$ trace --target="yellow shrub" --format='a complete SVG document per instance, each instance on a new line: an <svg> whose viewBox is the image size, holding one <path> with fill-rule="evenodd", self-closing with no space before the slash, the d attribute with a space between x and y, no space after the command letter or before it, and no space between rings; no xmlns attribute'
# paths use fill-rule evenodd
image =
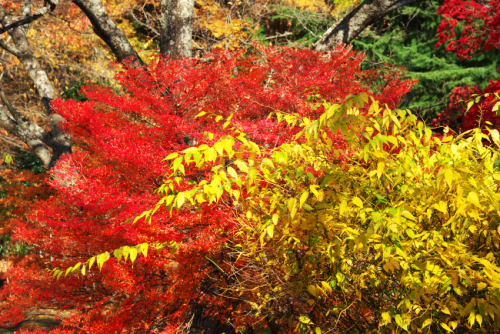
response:
<svg viewBox="0 0 500 334"><path fill-rule="evenodd" d="M494 164L498 157L498 149L482 143L491 140L498 147L500 134L492 129L488 137L478 129L457 137L438 138L409 111L382 109L377 102L373 102L366 117L356 108L366 102L367 95L350 98L343 106L325 104L326 112L317 120L300 119L303 129L297 137L305 138L267 151L247 139L242 133L237 137L225 136L211 148L206 145L184 151L183 156L170 155L177 171L185 160L201 166L219 161L220 155L232 162L227 165L215 164L210 182L204 181L191 190L163 198L170 209L182 206L186 201L198 205L216 202L226 193L232 197L241 229L234 238L233 255L239 257L233 276L237 282L227 292L236 293L253 307L257 315L273 319L283 330L345 333L349 329L358 332L469 332L479 330L490 333L500 322L499 218L500 214L499 195L500 172ZM332 134L340 133L347 142L347 151L335 149L330 138ZM293 126L298 120L292 115L276 114ZM351 152L343 159L337 158L345 152ZM174 188L170 182L164 188Z"/></svg>
<svg viewBox="0 0 500 334"><path fill-rule="evenodd" d="M388 110L373 102L365 116L359 109L368 99L365 93L347 100L344 105L324 104L326 112L317 120L299 119L292 115L275 114L278 120L303 127L295 141L267 150L246 138L245 134L234 129L235 136L225 136L211 146L203 145L170 155L174 175L177 181L191 163L200 168L212 165L212 175L189 190L177 192L172 179L159 189L169 192L152 211L143 214L147 219L164 204L171 210L186 206L220 205L231 208L226 211L239 227L225 246L230 259L222 272L230 277L232 284L219 287L228 297L243 300L257 317L287 333L447 333L495 332L500 325L500 269L499 265L500 199L500 171L495 164L498 158L499 132L491 129L488 136L477 129L456 137L437 138L415 115L403 110ZM348 149L336 149L331 138L341 136ZM147 245L141 243L133 253L147 255ZM100 268L110 255L106 253L96 257ZM177 245L156 244L158 250L170 245L174 253ZM123 248L114 255L121 258ZM65 273L78 270L79 264ZM57 270L53 274L61 276L63 272Z"/></svg>

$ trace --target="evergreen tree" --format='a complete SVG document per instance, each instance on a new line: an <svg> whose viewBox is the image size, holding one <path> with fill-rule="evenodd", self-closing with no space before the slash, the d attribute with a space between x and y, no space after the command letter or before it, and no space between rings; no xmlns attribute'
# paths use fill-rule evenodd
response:
<svg viewBox="0 0 500 334"><path fill-rule="evenodd" d="M365 68L383 66L383 64L402 65L408 70L406 78L419 80L418 84L414 85L412 92L407 95L401 106L417 112L425 118L432 118L442 110L446 108L450 100L449 96L452 89L459 86L478 85L483 89L487 86L489 80L499 78L497 61L500 57L500 50L495 50L484 52L470 60L462 60L453 53L445 51L445 45L435 47L438 40L437 35L437 27L443 18L436 12L442 1L433 0L422 3L403 7L391 14L383 21L377 24L367 33L353 42L355 49L366 53L367 60L364 64Z"/></svg>

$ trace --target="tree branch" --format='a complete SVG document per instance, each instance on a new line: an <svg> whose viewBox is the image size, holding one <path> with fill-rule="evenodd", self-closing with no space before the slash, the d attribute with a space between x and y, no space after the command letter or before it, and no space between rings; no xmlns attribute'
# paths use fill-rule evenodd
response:
<svg viewBox="0 0 500 334"><path fill-rule="evenodd" d="M46 14L54 10L58 4L58 0L46 0L46 5L40 9L33 15L27 15L31 9L31 1L26 1L23 6L23 19L13 22L1 28L0 29L0 35L10 30L33 22L42 17Z"/></svg>
<svg viewBox="0 0 500 334"><path fill-rule="evenodd" d="M318 51L324 51L335 48L337 46L343 44L348 44L360 34L364 29L378 21L391 12L401 7L427 0L366 0L354 9L342 20L335 26L330 27L325 33L319 41L312 47Z"/></svg>
<svg viewBox="0 0 500 334"><path fill-rule="evenodd" d="M123 33L109 17L101 0L70 0L78 6L91 22L94 32L109 46L119 62L122 62L127 59L133 61L134 64L140 67L146 66L145 64L139 56L126 37Z"/></svg>
<svg viewBox="0 0 500 334"><path fill-rule="evenodd" d="M45 145L44 141L50 138L49 134L42 128L32 123L23 120L19 114L5 96L4 92L0 88L0 98L7 107L12 115L18 119L17 121L13 119L0 108L0 125L9 132L17 137L22 141L41 159L45 166L49 166L53 158L53 155L50 149Z"/></svg>

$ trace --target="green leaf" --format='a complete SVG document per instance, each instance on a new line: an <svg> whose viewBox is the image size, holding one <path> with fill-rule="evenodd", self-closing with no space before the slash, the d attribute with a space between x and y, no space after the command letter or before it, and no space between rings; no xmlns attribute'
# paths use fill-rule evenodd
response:
<svg viewBox="0 0 500 334"><path fill-rule="evenodd" d="M466 111L467 113L474 104L474 101L472 100L468 102Z"/></svg>
<svg viewBox="0 0 500 334"><path fill-rule="evenodd" d="M495 104L492 109L493 112L498 112L498 111L500 107L500 102L499 102L495 103Z"/></svg>

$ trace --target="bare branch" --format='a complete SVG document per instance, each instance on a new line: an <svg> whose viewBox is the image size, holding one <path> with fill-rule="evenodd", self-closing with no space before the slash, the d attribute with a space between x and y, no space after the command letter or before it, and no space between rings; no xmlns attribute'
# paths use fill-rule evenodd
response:
<svg viewBox="0 0 500 334"><path fill-rule="evenodd" d="M17 57L19 57L20 53L20 51L14 46L10 44L8 44L8 41L4 41L4 40L0 38L0 47L13 55Z"/></svg>
<svg viewBox="0 0 500 334"><path fill-rule="evenodd" d="M119 62L122 62L127 59L132 60L137 65L141 67L145 66L145 64L139 56L123 33L109 17L101 0L70 0L80 8L89 19L92 25L94 32L109 46Z"/></svg>
<svg viewBox="0 0 500 334"><path fill-rule="evenodd" d="M42 138L46 139L49 138L49 134L42 128L32 123L26 122L21 119L22 125L17 122L6 114L4 110L0 109L0 126L21 140L41 159L45 166L49 166L53 158L53 155L51 151L45 144Z"/></svg>
<svg viewBox="0 0 500 334"><path fill-rule="evenodd" d="M22 119L20 114L18 112L13 106L5 95L4 91L1 88L0 90L0 98L7 108L11 114L14 118L14 119L17 123L19 125L22 127L24 127L24 123ZM2 75L3 77L3 73L2 71Z"/></svg>
<svg viewBox="0 0 500 334"><path fill-rule="evenodd" d="M46 14L54 10L58 4L58 0L46 0L46 6L43 7L36 11L35 15L27 15L25 14L30 13L31 9L31 1L26 1L23 5L23 19L8 24L3 26L3 28L0 28L0 35L12 29L31 23L36 20L42 17ZM25 35L27 31L26 28Z"/></svg>
<svg viewBox="0 0 500 334"><path fill-rule="evenodd" d="M353 10L342 20L335 26L330 27L325 33L319 41L315 44L314 48L318 51L325 51L334 48L343 43L348 44L355 38L365 29L369 26L378 21L391 12L403 6L421 2L427 0L366 0Z"/></svg>

